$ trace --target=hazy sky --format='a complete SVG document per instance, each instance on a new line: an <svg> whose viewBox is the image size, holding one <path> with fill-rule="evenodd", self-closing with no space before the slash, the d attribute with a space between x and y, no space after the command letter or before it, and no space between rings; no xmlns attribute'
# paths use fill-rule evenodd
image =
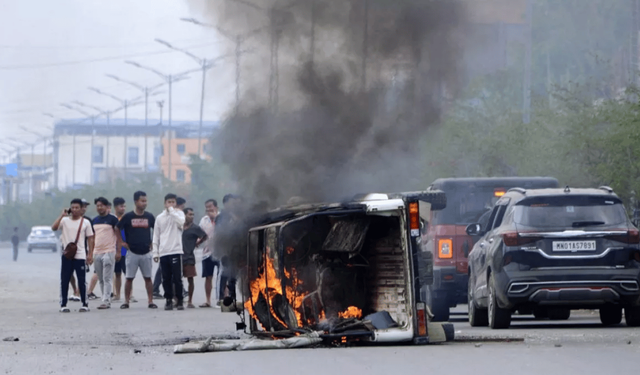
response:
<svg viewBox="0 0 640 375"><path fill-rule="evenodd" d="M139 90L104 76L110 74L144 85L156 85L162 81L159 76L124 63L128 58L166 73L177 73L198 67L194 60L178 52L173 52L153 39L160 38L202 57L218 57L229 42L212 30L181 21L180 17L200 17L198 10L191 7L183 0L111 0L107 1L67 0L0 0L0 117L0 139L7 136L30 140L34 138L20 129L20 125L38 128L41 133L49 134L54 120L41 114L46 111L60 118L81 118L81 114L64 108L59 104L78 100L101 108L112 109L119 107L118 102L87 90L92 86L124 99L132 99L142 94ZM229 58L208 72L207 97L204 120L220 120L228 109L233 97L233 61ZM197 120L199 113L201 74L195 73L190 79L175 84L173 92L173 120ZM156 100L165 100L164 118L167 119L167 95L164 87L165 93L150 99L149 116L156 119L160 116ZM144 118L144 104L129 109L129 118ZM122 117L124 113L120 112L113 117Z"/></svg>

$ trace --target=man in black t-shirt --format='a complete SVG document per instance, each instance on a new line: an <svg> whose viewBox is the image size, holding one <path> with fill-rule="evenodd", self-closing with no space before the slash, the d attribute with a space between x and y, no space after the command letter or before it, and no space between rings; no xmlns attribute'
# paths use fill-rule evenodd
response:
<svg viewBox="0 0 640 375"><path fill-rule="evenodd" d="M182 259L183 265L183 276L188 279L188 301L187 308L193 308L195 307L192 302L194 290L194 279L197 275L195 264L196 260L194 252L196 247L197 247L207 240L207 234L198 225L194 223L194 211L190 208L184 208L185 218L185 222L182 235L183 255Z"/></svg>
<svg viewBox="0 0 640 375"><path fill-rule="evenodd" d="M134 196L135 209L122 217L118 224L119 229L124 230L126 242L123 241L120 231L116 232L119 238L119 243L118 248L123 247L127 248L126 265L125 303L121 305L122 310L129 308L133 281L139 268L144 279L148 298L148 307L154 309L158 308L153 302L152 294L153 292L153 286L151 278L152 274L152 256L151 251L152 241L151 230L155 224L155 217L150 213L145 211L147 206L147 194L141 191L137 191Z"/></svg>

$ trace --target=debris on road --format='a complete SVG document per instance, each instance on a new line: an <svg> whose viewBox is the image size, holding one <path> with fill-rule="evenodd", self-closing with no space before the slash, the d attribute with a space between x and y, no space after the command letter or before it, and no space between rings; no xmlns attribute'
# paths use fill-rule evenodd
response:
<svg viewBox="0 0 640 375"><path fill-rule="evenodd" d="M320 336L321 332L312 332L307 334L280 340L265 340L259 339L237 340L215 340L212 338L200 343L190 343L174 346L174 353L178 354L183 353L194 353L215 352L230 351L253 350L276 349L283 349L307 347L321 343L323 340Z"/></svg>

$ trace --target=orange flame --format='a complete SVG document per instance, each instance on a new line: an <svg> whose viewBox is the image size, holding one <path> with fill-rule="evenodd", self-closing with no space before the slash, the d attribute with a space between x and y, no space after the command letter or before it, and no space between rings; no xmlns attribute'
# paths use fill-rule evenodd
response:
<svg viewBox="0 0 640 375"><path fill-rule="evenodd" d="M285 327L288 325L278 317L273 306L273 300L278 294L283 295L280 281L277 277L277 274L272 259L265 254L265 271L263 277L258 277L250 282L250 287L251 299L245 302L245 308L255 319L259 321L253 307L258 301L260 294L264 295L268 301L272 317ZM266 289L268 295L263 294Z"/></svg>
<svg viewBox="0 0 640 375"><path fill-rule="evenodd" d="M343 312L339 312L338 315L339 317L347 319L348 318L358 318L362 317L362 310L354 306L350 306Z"/></svg>
<svg viewBox="0 0 640 375"><path fill-rule="evenodd" d="M264 276L256 278L250 282L250 288L251 298L245 304L245 308L254 319L259 320L253 308L257 302L260 295L263 294L268 285L268 294L267 298L270 306L271 315L280 323L287 328L289 326L277 316L273 307L273 300L278 294L283 295L282 284L281 280L277 277L277 273L273 261L269 256L265 254L265 271ZM308 293L301 291L300 287L303 283L298 277L296 269L292 267L290 273L285 267L284 272L284 276L290 280L290 285L286 285L286 296L289 303L294 309L299 328L304 325L301 311L304 298ZM287 250L287 255L293 253L294 249L290 247ZM265 253L269 254L269 248Z"/></svg>

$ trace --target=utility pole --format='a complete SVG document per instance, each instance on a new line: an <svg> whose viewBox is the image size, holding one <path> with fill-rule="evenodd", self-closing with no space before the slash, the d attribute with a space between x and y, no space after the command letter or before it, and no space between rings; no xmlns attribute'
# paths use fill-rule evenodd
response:
<svg viewBox="0 0 640 375"><path fill-rule="evenodd" d="M364 10L364 17L363 38L362 55L361 80L361 84L363 92L366 91L367 85L367 69L368 47L368 35L369 13L369 0L363 0Z"/></svg>
<svg viewBox="0 0 640 375"><path fill-rule="evenodd" d="M187 75L196 71L200 71L200 69L193 70L189 70L181 73L175 74L171 74L167 75L155 69L145 66L133 61L125 61L125 63L129 64L142 69L150 71L164 79L168 86L169 93L168 94L168 129L168 150L169 148L168 156L169 160L168 171L168 177L171 181L172 164L171 155L171 142L172 136L171 132L172 120L172 87L174 82L177 82L188 78Z"/></svg>
<svg viewBox="0 0 640 375"><path fill-rule="evenodd" d="M526 16L527 24L525 43L524 80L523 89L523 124L530 124L531 98L532 53L532 40L533 4L532 0L527 0Z"/></svg>
<svg viewBox="0 0 640 375"><path fill-rule="evenodd" d="M198 147L197 155L200 158L202 154L202 139L203 117L205 93L205 83L207 70L215 66L214 62L229 57L226 55L220 56L214 59L208 61L208 60L197 56L186 50L176 47L165 41L157 38L156 41L175 51L181 52L192 58L195 62L199 64L202 71L202 77L201 94L199 120ZM239 51L238 48L239 43L236 44L236 58L237 60ZM236 76L236 84L238 81L238 77ZM239 91L236 88L236 96ZM236 74L238 70L236 68ZM236 101L238 100L237 96Z"/></svg>
<svg viewBox="0 0 640 375"><path fill-rule="evenodd" d="M148 99L150 95L154 96L163 92L156 92L154 91L166 83L161 83L157 85L151 87L145 86L123 79L111 74L107 74L106 76L120 82L126 83L130 85L143 92L145 100L145 133L144 142L145 146L144 159L144 172L147 173L148 171Z"/></svg>

